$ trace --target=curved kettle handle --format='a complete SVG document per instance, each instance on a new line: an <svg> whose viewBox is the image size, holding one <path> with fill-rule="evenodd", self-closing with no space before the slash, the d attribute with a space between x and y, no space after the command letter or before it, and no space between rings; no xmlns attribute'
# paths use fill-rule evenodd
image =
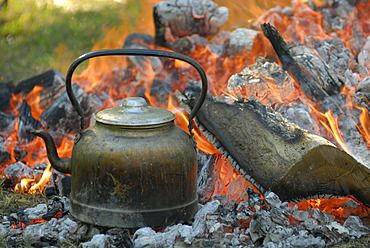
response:
<svg viewBox="0 0 370 248"><path fill-rule="evenodd" d="M80 117L80 125L81 129L85 129L84 119L84 115L80 106L73 92L71 84L72 75L75 70L79 64L88 59L96 57L107 56L125 55L130 56L145 56L166 57L180 60L188 63L196 69L200 75L202 82L202 91L200 96L189 116L189 131L192 137L192 128L193 128L191 120L193 119L198 111L201 107L205 99L207 92L208 84L206 75L203 69L199 63L193 59L185 55L180 54L166 51L158 50L134 49L110 49L106 50L102 50L90 52L83 55L79 57L72 63L67 72L66 79L66 90L69 98L74 108Z"/></svg>

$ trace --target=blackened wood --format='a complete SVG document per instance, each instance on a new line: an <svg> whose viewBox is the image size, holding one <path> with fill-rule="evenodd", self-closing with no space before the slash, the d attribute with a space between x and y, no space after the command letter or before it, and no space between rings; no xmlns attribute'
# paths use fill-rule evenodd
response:
<svg viewBox="0 0 370 248"><path fill-rule="evenodd" d="M126 38L124 43L122 47L123 48L129 49L130 48L136 48L136 46L143 46L149 49L149 45L153 45L154 43L154 38L150 35L143 33L132 33Z"/></svg>
<svg viewBox="0 0 370 248"><path fill-rule="evenodd" d="M302 69L292 56L290 52L286 43L279 33L272 25L266 23L261 25L262 30L264 34L270 41L284 68L300 85L305 94L310 98L318 102L322 102L328 95L324 90L317 86L314 80L307 75Z"/></svg>
<svg viewBox="0 0 370 248"><path fill-rule="evenodd" d="M18 131L18 141L21 143L27 144L28 143L35 139L36 137L35 135L30 132L37 129L38 129L42 126L41 123L32 116L31 109L26 100L23 100L20 110L19 118Z"/></svg>
<svg viewBox="0 0 370 248"><path fill-rule="evenodd" d="M50 70L43 73L30 78L22 81L18 83L14 92L16 94L21 93L25 95L32 91L35 86L38 85L43 87L46 88L54 85L55 78L63 78L65 82L65 78L63 74L59 71L55 69L51 70Z"/></svg>
<svg viewBox="0 0 370 248"><path fill-rule="evenodd" d="M165 80L158 79L154 79L151 86L150 91L150 95L151 95L155 97L157 101L157 105L161 106L169 104L168 103L168 101L169 95L172 90L172 84L169 82Z"/></svg>
<svg viewBox="0 0 370 248"><path fill-rule="evenodd" d="M5 179L3 182L2 186L7 189L12 188L14 188L18 182L18 178L16 177L12 177Z"/></svg>
<svg viewBox="0 0 370 248"><path fill-rule="evenodd" d="M64 196L69 197L71 190L71 176L66 176L62 178L59 185L58 184L59 188L59 191L62 196Z"/></svg>
<svg viewBox="0 0 370 248"><path fill-rule="evenodd" d="M15 116L2 112L0 112L0 134L5 135L3 136L7 136L11 133L8 132L12 132L14 130Z"/></svg>
<svg viewBox="0 0 370 248"><path fill-rule="evenodd" d="M154 38L151 36L147 34L139 33L133 33L128 36L125 41L122 47L122 48L127 49L150 49L150 45L154 45ZM154 69L152 70L162 69L162 65L161 58L148 56L127 56L127 59L132 62L135 66L141 70L141 72L146 73L146 65L144 65L144 63L148 63L147 65L151 64L149 65ZM129 64L128 70L131 71L130 68L131 64ZM131 77L135 75L130 74Z"/></svg>
<svg viewBox="0 0 370 248"><path fill-rule="evenodd" d="M0 83L0 111L2 111L6 110L10 108L10 100L12 96L12 94L15 90L15 86L10 83ZM1 122L0 124L1 126Z"/></svg>
<svg viewBox="0 0 370 248"><path fill-rule="evenodd" d="M77 113L74 109L65 91L61 96L56 99L53 104L42 113L40 117L41 122L51 131L61 131L67 133L72 132L76 132L79 128L79 117ZM72 89L75 94L77 99L80 104L85 117L85 123L88 122L92 114L101 108L101 103L100 99L95 98L88 94L81 88L76 84L72 85Z"/></svg>

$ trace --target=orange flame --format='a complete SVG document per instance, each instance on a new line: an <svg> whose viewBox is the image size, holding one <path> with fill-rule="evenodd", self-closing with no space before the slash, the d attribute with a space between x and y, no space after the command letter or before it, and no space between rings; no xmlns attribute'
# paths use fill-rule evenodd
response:
<svg viewBox="0 0 370 248"><path fill-rule="evenodd" d="M345 144L343 140L343 138L339 130L338 125L337 118L333 116L330 110L326 112L324 114L317 110L313 105L309 104L308 104L317 116L322 126L332 135L335 140L343 150L349 154L351 154L349 150ZM320 133L320 130L318 130L318 133Z"/></svg>

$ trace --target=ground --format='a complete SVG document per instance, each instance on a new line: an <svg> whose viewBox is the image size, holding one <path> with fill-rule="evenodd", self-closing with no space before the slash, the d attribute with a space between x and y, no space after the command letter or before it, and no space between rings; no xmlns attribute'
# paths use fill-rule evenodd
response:
<svg viewBox="0 0 370 248"><path fill-rule="evenodd" d="M136 14L141 10L140 1L116 0L31 0L16 1L9 0L6 5L1 6L4 0L0 0L0 51L1 56L0 65L0 82L10 82L14 84L48 70L58 68L64 75L68 67L76 57L91 50L95 43L104 38L105 32L115 26L120 26L123 16L132 23L136 23Z"/></svg>

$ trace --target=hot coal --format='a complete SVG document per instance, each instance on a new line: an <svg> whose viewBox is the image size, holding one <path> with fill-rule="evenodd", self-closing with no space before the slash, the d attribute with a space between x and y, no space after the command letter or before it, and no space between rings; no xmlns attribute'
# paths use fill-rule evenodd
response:
<svg viewBox="0 0 370 248"><path fill-rule="evenodd" d="M188 223L181 223L166 227L159 231L148 227L132 230L117 228L100 227L83 223L75 219L69 213L69 199L65 197L54 197L46 204L39 204L35 207L10 212L5 216L0 215L0 230L8 247L18 247L23 244L30 244L34 246L61 246L69 243L78 244L82 247L175 247L189 246L195 247L212 245L218 247L262 246L267 247L324 247L344 241L370 235L370 228L364 225L358 216L350 216L340 222L336 220L334 216L316 209L309 208L305 211L299 210L297 205L281 201L277 195L272 192L267 192L263 198L259 193L247 187L248 200L238 203L230 200L228 195L215 195L208 202L200 203L198 211L193 220ZM198 158L201 171L215 163L214 155L205 155ZM350 199L336 207L351 210L360 207L358 203ZM55 217L60 212L62 217ZM46 220L45 222L30 224ZM15 229L11 224L16 225Z"/></svg>

